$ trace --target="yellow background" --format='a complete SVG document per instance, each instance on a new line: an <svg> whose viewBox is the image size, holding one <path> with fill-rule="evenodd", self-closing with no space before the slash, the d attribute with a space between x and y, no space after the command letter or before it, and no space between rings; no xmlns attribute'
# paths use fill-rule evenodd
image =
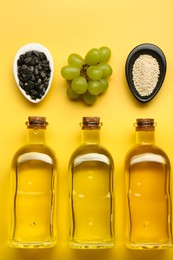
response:
<svg viewBox="0 0 173 260"><path fill-rule="evenodd" d="M148 259L167 260L173 256L173 249L158 251L134 251L126 249L123 243L124 227L124 208L123 175L124 158L126 153L135 141L134 129L133 124L137 117L154 117L158 125L156 129L156 143L163 148L173 163L173 140L172 136L173 128L172 118L173 102L173 0L167 0L32 0L28 1L18 0L0 0L0 32L1 36L0 43L0 122L1 126L0 135L0 260L38 260L42 259L79 260L97 259L104 260L123 259L138 260ZM47 131L47 143L55 150L59 163L58 206L58 239L56 247L52 249L28 250L10 249L7 244L9 226L10 166L13 155L18 148L25 143L25 122L29 115L45 115L49 124ZM116 246L110 250L73 250L68 248L68 189L67 184L68 178L67 167L69 158L74 149L80 144L80 129L79 124L82 116L99 115L103 124L101 135L103 145L107 147L114 159L115 167L116 224L115 228L116 236ZM70 53L75 52L83 56L90 48L108 45L112 51L110 63L113 69L113 73L110 79L110 83L108 91L98 99L94 106L89 107L80 102L71 102L66 95L66 83L60 73L61 67L67 64L67 58ZM52 86L46 98L40 104L31 104L22 96L15 83L12 71L12 65L15 54L20 47L31 42L41 43L49 49L53 57L55 69ZM137 45L146 42L153 43L159 46L165 53L167 60L167 72L163 86L155 98L147 104L141 104L133 97L127 85L125 75L125 61L130 51Z"/></svg>

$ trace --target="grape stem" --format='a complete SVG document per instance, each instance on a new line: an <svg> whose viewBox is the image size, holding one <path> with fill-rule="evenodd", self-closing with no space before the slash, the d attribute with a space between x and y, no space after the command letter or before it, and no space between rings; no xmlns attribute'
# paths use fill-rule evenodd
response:
<svg viewBox="0 0 173 260"><path fill-rule="evenodd" d="M89 80L89 78L86 72L89 66L88 64L83 64L81 70L80 71L80 75L84 77L88 82Z"/></svg>

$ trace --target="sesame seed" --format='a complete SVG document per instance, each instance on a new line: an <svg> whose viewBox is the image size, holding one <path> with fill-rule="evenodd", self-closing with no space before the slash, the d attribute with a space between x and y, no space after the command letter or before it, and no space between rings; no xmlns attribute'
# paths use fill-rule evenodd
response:
<svg viewBox="0 0 173 260"><path fill-rule="evenodd" d="M157 59L147 54L141 54L136 60L133 65L132 72L133 80L135 88L140 95L143 96L149 96L153 92L157 85L159 77L160 71L159 65Z"/></svg>

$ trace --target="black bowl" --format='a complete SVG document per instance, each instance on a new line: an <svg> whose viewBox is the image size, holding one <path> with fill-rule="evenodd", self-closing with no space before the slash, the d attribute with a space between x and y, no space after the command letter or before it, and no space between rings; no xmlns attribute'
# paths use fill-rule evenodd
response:
<svg viewBox="0 0 173 260"><path fill-rule="evenodd" d="M164 54L162 50L157 46L153 44L145 43L146 44L141 44L134 48L130 53L127 58L125 68L127 82L132 93L136 98L139 101L143 103L145 103L151 100L157 94L161 87L163 83L165 77L166 71L166 59ZM158 80L156 86L151 94L146 96L141 96L136 89L133 80L133 76L132 74L133 66L137 58L141 55L142 55L145 54L150 55L156 59L159 65L160 72Z"/></svg>

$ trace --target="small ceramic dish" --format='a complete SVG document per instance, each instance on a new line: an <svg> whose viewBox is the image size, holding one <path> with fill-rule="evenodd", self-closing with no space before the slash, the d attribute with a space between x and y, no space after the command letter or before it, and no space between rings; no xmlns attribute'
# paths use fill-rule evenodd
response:
<svg viewBox="0 0 173 260"><path fill-rule="evenodd" d="M148 43L144 43L144 44L139 45L132 50L129 54L126 61L125 70L127 82L132 93L139 102L145 103L149 101L153 98L154 98L160 89L163 83L165 77L166 71L166 59L164 54L162 50L157 46L153 44ZM152 91L152 93L146 95L140 94L135 85L134 80L133 71L134 65L136 61L141 55L145 55L145 53L148 57L152 57L151 56L156 59L159 69L158 79Z"/></svg>
<svg viewBox="0 0 173 260"><path fill-rule="evenodd" d="M13 72L16 83L19 89L23 95L26 99L33 103L37 103L43 100L47 94L51 86L52 80L53 79L54 65L52 57L48 49L42 45L37 43L31 43L25 45L18 50L15 56L13 64ZM46 57L44 56L47 61L47 65L44 66L50 67L46 70L49 70L49 76L47 79L43 70L43 75L39 76L43 78L40 79L41 82L44 78L45 76L47 82L46 83L43 94L42 93L40 97L34 98L30 95L32 94L28 94L26 90L22 86L19 77L19 68L18 64L19 62L19 58L23 55L33 51L36 53L38 52L46 55ZM32 66L30 66L33 71L34 72L29 72L30 74L34 74L35 67L31 65ZM35 81L31 83L33 84L31 85L38 85L36 81ZM24 84L28 84L27 80ZM42 88L44 87L42 83ZM37 71L36 71L37 73L39 72ZM40 88L41 90L41 85Z"/></svg>

